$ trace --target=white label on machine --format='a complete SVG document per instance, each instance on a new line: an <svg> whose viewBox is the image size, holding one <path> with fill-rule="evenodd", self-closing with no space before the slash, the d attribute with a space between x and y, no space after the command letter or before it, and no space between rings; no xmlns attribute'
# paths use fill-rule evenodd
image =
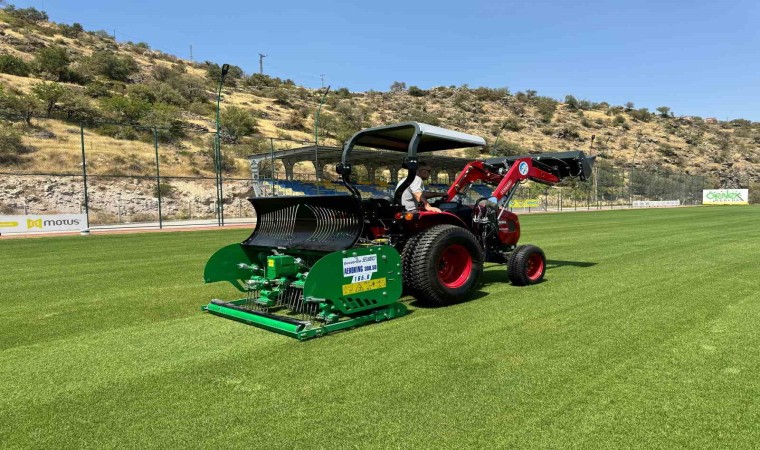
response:
<svg viewBox="0 0 760 450"><path fill-rule="evenodd" d="M24 215L4 216L0 215L0 233L23 232L67 231L79 231L86 227L86 215L82 214L58 214L56 215Z"/></svg>
<svg viewBox="0 0 760 450"><path fill-rule="evenodd" d="M353 257L343 258L343 277L352 277L352 283L355 283L371 279L373 273L377 272L377 255L373 254Z"/></svg>

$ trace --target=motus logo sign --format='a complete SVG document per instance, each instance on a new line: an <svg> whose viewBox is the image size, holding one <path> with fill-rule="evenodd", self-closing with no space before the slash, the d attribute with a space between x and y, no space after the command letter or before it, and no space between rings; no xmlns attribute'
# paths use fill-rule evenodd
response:
<svg viewBox="0 0 760 450"><path fill-rule="evenodd" d="M27 219L27 229L37 228L44 229L48 227L75 226L80 225L81 221L78 219L68 219L46 220L40 219Z"/></svg>
<svg viewBox="0 0 760 450"><path fill-rule="evenodd" d="M5 233L39 232L56 231L78 231L85 227L87 223L86 215L82 214L51 214L49 215L20 215L8 216L0 215L0 232Z"/></svg>
<svg viewBox="0 0 760 450"><path fill-rule="evenodd" d="M518 167L519 173L524 176L528 174L529 168L528 164L524 161L520 163Z"/></svg>

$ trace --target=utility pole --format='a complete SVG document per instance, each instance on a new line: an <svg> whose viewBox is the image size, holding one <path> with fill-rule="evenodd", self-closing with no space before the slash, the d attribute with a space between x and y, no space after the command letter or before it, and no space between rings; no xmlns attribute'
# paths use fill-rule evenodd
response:
<svg viewBox="0 0 760 450"><path fill-rule="evenodd" d="M325 75L323 74L320 75L321 79L321 87L324 88L324 79Z"/></svg>
<svg viewBox="0 0 760 450"><path fill-rule="evenodd" d="M264 58L268 55L266 55L259 53L259 57L260 73L262 75L264 74L263 65L263 58Z"/></svg>
<svg viewBox="0 0 760 450"><path fill-rule="evenodd" d="M190 59L192 63L193 61L193 47L191 43L190 48Z"/></svg>

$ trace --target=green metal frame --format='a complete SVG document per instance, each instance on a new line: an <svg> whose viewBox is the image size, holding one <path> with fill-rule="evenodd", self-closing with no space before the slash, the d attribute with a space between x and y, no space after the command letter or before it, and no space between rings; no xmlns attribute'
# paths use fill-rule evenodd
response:
<svg viewBox="0 0 760 450"><path fill-rule="evenodd" d="M392 319L406 315L408 311L404 304L396 302L386 307L374 310L365 315L355 316L348 319L313 327L311 323L299 325L286 322L269 317L235 309L222 305L211 303L202 307L204 311L251 325L301 340L324 336L332 332L353 328L367 324ZM241 305L248 301L247 299L239 299L227 303L233 305Z"/></svg>
<svg viewBox="0 0 760 450"><path fill-rule="evenodd" d="M406 307L398 301L402 291L401 257L393 247L386 245L363 245L340 251L325 253L305 251L291 251L286 254L274 254L268 249L250 245L232 244L217 251L207 262L204 272L205 283L227 281L243 293L257 292L258 296L253 301L250 297L229 301L214 300L202 307L204 311L302 340L325 335L332 332L399 317L407 313ZM275 306L277 298L290 285L302 290L302 304L312 304L312 320L298 320L292 316L269 314L269 308ZM315 260L307 269L300 267L300 258ZM248 309L249 305L260 310Z"/></svg>

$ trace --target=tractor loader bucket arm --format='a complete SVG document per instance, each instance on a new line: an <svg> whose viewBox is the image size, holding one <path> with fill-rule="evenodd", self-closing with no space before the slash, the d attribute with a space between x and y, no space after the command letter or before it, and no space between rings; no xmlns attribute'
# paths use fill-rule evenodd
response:
<svg viewBox="0 0 760 450"><path fill-rule="evenodd" d="M595 157L587 157L582 150L566 152L544 153L531 155L511 156L504 158L491 158L485 159L484 163L494 166L500 166L505 165L510 166L520 159L531 158L533 166L545 172L552 174L561 180L570 177L579 177L582 182L590 178Z"/></svg>

